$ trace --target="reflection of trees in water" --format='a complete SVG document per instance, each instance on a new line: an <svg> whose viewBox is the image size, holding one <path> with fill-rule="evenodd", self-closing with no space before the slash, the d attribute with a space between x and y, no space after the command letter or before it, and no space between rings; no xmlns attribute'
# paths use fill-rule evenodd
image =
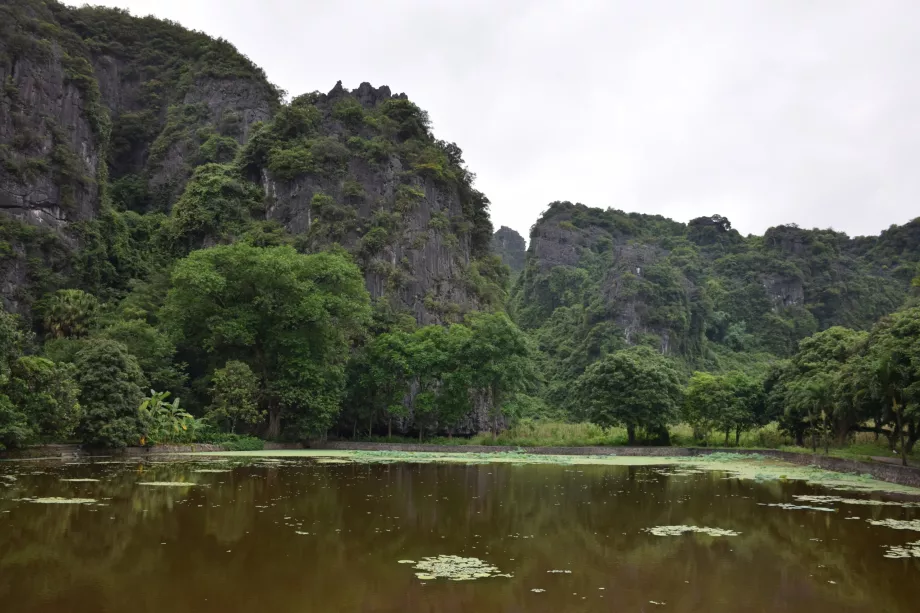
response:
<svg viewBox="0 0 920 613"><path fill-rule="evenodd" d="M917 560L882 560L880 544L900 544L903 534L866 527L865 521L843 521L839 514L769 509L755 505L814 491L806 485L724 480L719 472L668 478L647 467L457 465L429 464L333 465L289 464L240 466L230 473L194 473L195 464L104 466L91 475L85 467L52 468L47 475L23 476L0 491L0 510L11 509L0 521L16 528L0 532L0 602L32 597L67 598L67 611L79 600L90 610L242 610L434 610L428 593L399 560L442 554L479 557L517 576L512 580L437 585L438 611L473 610L485 602L521 605L532 587L548 587L540 606L561 608L562 592L596 595L598 587L607 587L606 597L625 609L641 610L650 599L667 600L670 610L696 610L719 601L750 604L751 598L772 598L768 606L801 612L838 602L842 611L903 610L904 590L920 567ZM740 530L739 537L654 537L640 531L648 526L690 524ZM106 507L9 504L8 498L76 495L108 499ZM138 487L138 481L197 481L207 488ZM859 510L861 516L899 516L917 511L879 507ZM62 475L101 477L100 483L71 484L58 481ZM550 576L547 569L572 568L573 575Z"/></svg>

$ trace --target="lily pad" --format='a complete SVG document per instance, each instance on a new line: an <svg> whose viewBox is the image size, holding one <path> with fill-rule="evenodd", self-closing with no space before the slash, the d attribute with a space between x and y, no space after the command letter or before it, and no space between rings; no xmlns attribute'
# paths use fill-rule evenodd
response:
<svg viewBox="0 0 920 613"><path fill-rule="evenodd" d="M770 504L762 503L758 503L759 506L775 507L782 508L786 510L809 510L830 512L834 512L837 510L833 508L818 507L805 505L797 505L789 503L774 503Z"/></svg>
<svg viewBox="0 0 920 613"><path fill-rule="evenodd" d="M431 580L437 578L444 578L456 581L461 581L495 577L510 577L511 575L500 573L499 569L477 558L467 558L450 555L442 555L435 557L426 557L417 562L413 569L421 571L415 575L421 580ZM413 562L408 560L402 560L398 563L408 563Z"/></svg>
<svg viewBox="0 0 920 613"><path fill-rule="evenodd" d="M877 526L883 526L895 529L906 530L920 531L920 520L900 520L888 519L878 520L868 519L867 521L871 524Z"/></svg>
<svg viewBox="0 0 920 613"><path fill-rule="evenodd" d="M137 484L146 486L169 487L191 487L199 485L191 482L140 482Z"/></svg>
<svg viewBox="0 0 920 613"><path fill-rule="evenodd" d="M28 498L16 499L17 501L44 504L93 504L97 502L97 499L85 498L74 498L52 497L46 497L44 498Z"/></svg>
<svg viewBox="0 0 920 613"><path fill-rule="evenodd" d="M920 541L915 541L917 542L908 543L903 546L889 546L887 552L884 557L893 559L912 558L920 558Z"/></svg>
<svg viewBox="0 0 920 613"><path fill-rule="evenodd" d="M672 526L659 526L642 529L656 536L679 536L688 533L701 533L716 537L727 536L736 536L741 533L726 529L704 527L683 525L676 525Z"/></svg>
<svg viewBox="0 0 920 613"><path fill-rule="evenodd" d="M882 500L845 498L844 497L820 495L795 495L794 497L797 501L820 503L839 503L851 505L874 506L896 506L909 508L920 507L920 503L914 502L880 501Z"/></svg>

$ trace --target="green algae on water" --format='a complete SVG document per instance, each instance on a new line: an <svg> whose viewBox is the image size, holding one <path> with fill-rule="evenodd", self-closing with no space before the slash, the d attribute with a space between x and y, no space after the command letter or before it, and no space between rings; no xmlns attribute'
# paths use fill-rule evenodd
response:
<svg viewBox="0 0 920 613"><path fill-rule="evenodd" d="M497 567L488 564L477 558L467 558L450 555L439 555L439 556L422 558L413 568L419 571L416 575L420 580L431 580L437 578L443 578L455 581L461 581L497 577L509 577L513 575L501 573ZM400 563L407 563L411 561L400 561Z"/></svg>
<svg viewBox="0 0 920 613"><path fill-rule="evenodd" d="M867 520L871 525L882 526L900 530L905 530L920 531L920 520L903 520L887 519L879 520L869 519Z"/></svg>
<svg viewBox="0 0 920 613"><path fill-rule="evenodd" d="M75 498L53 497L46 497L42 498L36 497L34 498L27 498L15 499L15 501L24 502L43 504L85 504L85 505L98 503L96 499L88 498Z"/></svg>
<svg viewBox="0 0 920 613"><path fill-rule="evenodd" d="M908 508L920 507L920 503L912 502L885 501L870 499L862 499L846 498L835 496L809 495L795 495L794 498L799 501L821 503L838 503L851 505L874 506L896 506Z"/></svg>
<svg viewBox="0 0 920 613"><path fill-rule="evenodd" d="M741 533L731 530L725 529L684 525L674 525L670 526L659 526L643 529L643 531L648 532L656 536L679 536L688 533L701 533L716 537L729 536L737 536Z"/></svg>
<svg viewBox="0 0 920 613"><path fill-rule="evenodd" d="M191 482L138 482L138 485L162 487L189 487L198 486L199 484Z"/></svg>
<svg viewBox="0 0 920 613"><path fill-rule="evenodd" d="M809 510L829 512L836 512L837 509L804 505L797 505L789 503L758 503L758 506L775 507L781 508L787 510Z"/></svg>
<svg viewBox="0 0 920 613"><path fill-rule="evenodd" d="M884 557L893 559L914 558L920 558L920 539L919 541L908 543L902 546L888 546L888 550L884 556Z"/></svg>

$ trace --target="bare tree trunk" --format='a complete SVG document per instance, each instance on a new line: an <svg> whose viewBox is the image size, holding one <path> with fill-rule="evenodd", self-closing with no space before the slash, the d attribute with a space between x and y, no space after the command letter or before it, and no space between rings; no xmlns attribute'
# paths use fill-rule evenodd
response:
<svg viewBox="0 0 920 613"><path fill-rule="evenodd" d="M826 418L823 425L823 431L824 449L825 455L829 455L829 438L828 433L829 429Z"/></svg>
<svg viewBox="0 0 920 613"><path fill-rule="evenodd" d="M741 428L740 426L736 428L735 445L736 447L740 447L740 440Z"/></svg>
<svg viewBox="0 0 920 613"><path fill-rule="evenodd" d="M372 412L369 418L368 438L371 438L373 435L373 418L374 416Z"/></svg>
<svg viewBox="0 0 920 613"><path fill-rule="evenodd" d="M280 437L281 419L281 411L278 407L272 406L269 410L269 423L266 435L267 439L276 439Z"/></svg>
<svg viewBox="0 0 920 613"><path fill-rule="evenodd" d="M423 429L420 425L419 430L419 436L418 438L420 444L422 440Z"/></svg>
<svg viewBox="0 0 920 613"><path fill-rule="evenodd" d="M390 416L388 420L388 439L392 439L392 416Z"/></svg>
<svg viewBox="0 0 920 613"><path fill-rule="evenodd" d="M357 436L357 416L353 421L353 431L352 440L356 440Z"/></svg>
<svg viewBox="0 0 920 613"><path fill-rule="evenodd" d="M811 436L812 450L815 454L817 450L817 444L816 421L815 416L811 413L809 421L811 428Z"/></svg>
<svg viewBox="0 0 920 613"><path fill-rule="evenodd" d="M636 431L634 425L627 425L628 443L630 445L635 445L636 441Z"/></svg>
<svg viewBox="0 0 920 613"><path fill-rule="evenodd" d="M904 438L903 417L901 411L903 411L903 407L900 407L896 400L892 400L892 406L896 416L898 434L898 438L900 445L900 453L903 466L908 466L907 456L907 452Z"/></svg>
<svg viewBox="0 0 920 613"><path fill-rule="evenodd" d="M729 443L730 428L726 428L725 433L725 438L724 445L727 447Z"/></svg>

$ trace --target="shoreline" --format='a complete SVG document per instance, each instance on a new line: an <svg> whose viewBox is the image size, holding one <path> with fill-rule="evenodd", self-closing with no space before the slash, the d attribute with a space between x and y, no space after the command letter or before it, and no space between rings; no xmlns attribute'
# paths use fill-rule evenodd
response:
<svg viewBox="0 0 920 613"><path fill-rule="evenodd" d="M323 451L440 454L501 454L516 453L537 456L570 456L657 458L705 458L714 454L762 457L804 467L810 467L847 475L855 475L893 484L920 489L920 468L877 462L867 462L808 453L801 453L768 449L738 449L679 447L616 447L612 446L558 447L525 447L478 445L443 445L399 443L325 442L314 441L307 445L266 442L264 450L240 453L250 455L283 455L287 452L310 451L320 455ZM132 447L119 450L86 450L77 445L50 445L34 447L19 451L0 453L0 460L70 459L84 457L117 456L135 458L173 455L238 453L228 451L220 445L208 444L164 445L150 448Z"/></svg>

